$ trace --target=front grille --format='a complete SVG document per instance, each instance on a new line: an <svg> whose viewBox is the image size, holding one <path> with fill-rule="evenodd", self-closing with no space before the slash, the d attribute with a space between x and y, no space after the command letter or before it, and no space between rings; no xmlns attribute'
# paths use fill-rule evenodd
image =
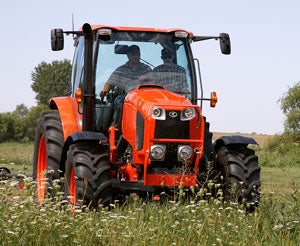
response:
<svg viewBox="0 0 300 246"><path fill-rule="evenodd" d="M166 111L166 120L156 120L154 138L159 138L178 139L189 139L190 137L190 126L189 121L181 121L180 118L181 111L169 110L170 111ZM173 116L176 115L176 117Z"/></svg>

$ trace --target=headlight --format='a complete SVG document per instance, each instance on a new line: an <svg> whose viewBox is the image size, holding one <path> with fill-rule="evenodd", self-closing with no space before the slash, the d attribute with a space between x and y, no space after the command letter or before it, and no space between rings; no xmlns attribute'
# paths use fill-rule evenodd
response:
<svg viewBox="0 0 300 246"><path fill-rule="evenodd" d="M166 150L166 146L164 145L155 145L151 146L151 160L163 161L165 157Z"/></svg>
<svg viewBox="0 0 300 246"><path fill-rule="evenodd" d="M190 146L186 145L179 145L177 151L177 156L179 161L186 161L190 159L193 153L193 150Z"/></svg>
<svg viewBox="0 0 300 246"><path fill-rule="evenodd" d="M166 118L166 114L165 109L158 107L154 107L152 111L152 116L154 119L161 120L165 120Z"/></svg>
<svg viewBox="0 0 300 246"><path fill-rule="evenodd" d="M183 109L181 112L181 121L185 121L190 120L195 117L195 109L193 108L185 108L187 109Z"/></svg>

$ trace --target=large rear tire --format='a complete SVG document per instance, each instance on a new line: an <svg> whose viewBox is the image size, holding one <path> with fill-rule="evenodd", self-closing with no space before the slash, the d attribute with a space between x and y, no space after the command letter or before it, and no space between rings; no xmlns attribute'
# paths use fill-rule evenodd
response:
<svg viewBox="0 0 300 246"><path fill-rule="evenodd" d="M40 116L36 132L36 137L34 145L33 170L33 178L37 183L36 187L37 189L38 202L40 205L44 204L44 200L46 196L52 193L52 181L55 179L59 179L60 175L59 170L62 150L64 142L63 130L59 113L57 110L52 110L43 112Z"/></svg>
<svg viewBox="0 0 300 246"><path fill-rule="evenodd" d="M82 209L86 207L95 208L100 204L106 206L110 204L113 198L112 185L108 153L98 144L88 143L77 143L70 146L67 157L66 166L65 184L64 187L66 200L74 207L78 207Z"/></svg>
<svg viewBox="0 0 300 246"><path fill-rule="evenodd" d="M232 201L236 201L241 204L247 203L248 210L252 210L257 207L260 199L260 192L259 190L261 185L260 176L260 168L258 164L258 158L255 154L254 150L250 149L243 145L230 145L222 147L217 153L216 158L216 168L223 180L220 178L219 181L224 184L224 191L225 199Z"/></svg>

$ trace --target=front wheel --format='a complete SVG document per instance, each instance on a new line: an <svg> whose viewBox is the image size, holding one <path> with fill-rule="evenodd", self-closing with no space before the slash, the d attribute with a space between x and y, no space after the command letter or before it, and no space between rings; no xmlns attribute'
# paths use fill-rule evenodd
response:
<svg viewBox="0 0 300 246"><path fill-rule="evenodd" d="M110 204L113 198L111 177L110 173L109 156L107 152L99 144L87 143L77 143L70 146L67 157L66 166L65 183L64 187L66 200L74 207L85 208L83 207L95 208L100 204L106 206Z"/></svg>
<svg viewBox="0 0 300 246"><path fill-rule="evenodd" d="M258 158L255 154L254 150L249 149L243 145L229 145L223 147L217 152L216 159L216 167L219 174L219 181L224 184L224 192L226 200L234 200L240 203L247 203L248 207L252 210L259 204L260 194L259 190L261 185L260 178L260 168L258 164Z"/></svg>
<svg viewBox="0 0 300 246"><path fill-rule="evenodd" d="M64 142L63 130L61 121L59 113L57 110L50 110L42 113L39 120L36 132L36 137L34 145L33 170L33 178L37 183L36 187L37 187L38 202L40 205L44 204L44 200L47 195L52 193L52 181L55 179L59 179L60 175L59 171L61 155Z"/></svg>

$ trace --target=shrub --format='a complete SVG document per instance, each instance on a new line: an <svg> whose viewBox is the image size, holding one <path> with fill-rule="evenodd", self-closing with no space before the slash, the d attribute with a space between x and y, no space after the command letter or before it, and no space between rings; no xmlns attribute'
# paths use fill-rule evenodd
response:
<svg viewBox="0 0 300 246"><path fill-rule="evenodd" d="M300 166L300 147L298 142L294 142L294 134L286 133L280 135L276 135L268 140L264 147L259 149L257 153L259 157L259 161L260 165L265 166L273 167L294 166Z"/></svg>

